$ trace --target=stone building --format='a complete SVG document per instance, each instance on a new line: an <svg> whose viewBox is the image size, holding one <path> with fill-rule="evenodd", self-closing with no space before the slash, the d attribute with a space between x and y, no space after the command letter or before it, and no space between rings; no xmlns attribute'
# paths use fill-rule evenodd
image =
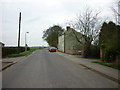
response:
<svg viewBox="0 0 120 90"><path fill-rule="evenodd" d="M80 39L78 40L84 41L82 38L82 34L69 27L65 28L67 29L64 33L63 35L58 38L58 50L69 54L80 54L82 49L82 46L80 42L79 43L77 39L77 38ZM77 37L76 39L76 34L77 36Z"/></svg>
<svg viewBox="0 0 120 90"><path fill-rule="evenodd" d="M0 43L0 47L4 47L5 44L1 42Z"/></svg>
<svg viewBox="0 0 120 90"><path fill-rule="evenodd" d="M1 42L0 43L0 60L2 57L2 46L3 48L5 44Z"/></svg>
<svg viewBox="0 0 120 90"><path fill-rule="evenodd" d="M64 45L64 35L60 36L59 35L58 42L58 47L59 51L65 52L64 47L65 43Z"/></svg>

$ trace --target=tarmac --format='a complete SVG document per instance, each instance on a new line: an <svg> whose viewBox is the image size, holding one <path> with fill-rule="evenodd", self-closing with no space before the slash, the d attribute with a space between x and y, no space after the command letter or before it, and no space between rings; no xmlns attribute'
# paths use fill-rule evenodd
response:
<svg viewBox="0 0 120 90"><path fill-rule="evenodd" d="M58 52L56 53L68 59L69 60L70 60L75 63L79 65L82 65L83 66L87 69L91 70L99 74L100 74L105 77L120 84L120 75L119 77L120 73L120 70L114 69L110 67L105 66L98 64L92 62L97 61L98 61L99 63L100 59L85 59L80 57L82 56L78 55L72 55L60 52Z"/></svg>
<svg viewBox="0 0 120 90"><path fill-rule="evenodd" d="M7 58L3 58L1 61L2 63L0 65L0 71L1 71L16 63L20 61L21 60L22 60L27 56L22 56L20 57Z"/></svg>
<svg viewBox="0 0 120 90"><path fill-rule="evenodd" d="M100 61L100 59L85 59L80 57L82 56L78 55L72 55L60 52L56 52L56 54L60 54L59 55L64 57L68 59L66 60L70 60L75 63L79 65L81 65L85 67L85 68L93 71L99 74L100 74L105 77L120 84L120 79L119 74L120 76L120 70L114 69L110 67L105 66L94 63L92 62L95 61ZM2 67L0 63L0 71L1 71L18 62L21 60L23 60L27 57L25 56L21 56L23 57L8 58L3 59L1 60L2 62Z"/></svg>

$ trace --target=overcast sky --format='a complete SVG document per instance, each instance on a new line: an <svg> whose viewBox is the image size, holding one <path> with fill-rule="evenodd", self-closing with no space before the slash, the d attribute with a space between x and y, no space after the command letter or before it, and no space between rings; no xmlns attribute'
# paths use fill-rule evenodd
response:
<svg viewBox="0 0 120 90"><path fill-rule="evenodd" d="M101 13L101 17L105 18L108 17L112 20L113 16L112 12L110 8L114 2L116 0L2 0L0 6L0 20L2 17L2 27L0 30L2 30L2 37L1 39L0 37L0 41L4 42L6 46L17 46L18 28L18 24L19 12L23 13L22 14L21 37L21 44L23 47L25 40L25 32L29 32L27 35L27 41L29 46L38 46L47 45L47 43L42 39L43 31L52 26L55 24L60 25L65 28L67 20L68 21L69 21L73 20L76 16L76 14L82 12L85 8L89 6L92 9L99 10L103 11ZM1 14L2 12L2 16L1 18ZM1 34L0 36L1 37Z"/></svg>

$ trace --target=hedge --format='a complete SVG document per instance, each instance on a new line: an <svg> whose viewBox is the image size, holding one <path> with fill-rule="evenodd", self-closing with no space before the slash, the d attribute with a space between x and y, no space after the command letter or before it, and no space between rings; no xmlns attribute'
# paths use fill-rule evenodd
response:
<svg viewBox="0 0 120 90"><path fill-rule="evenodd" d="M91 46L88 52L88 57L95 58L100 58L100 50L99 46L91 45Z"/></svg>
<svg viewBox="0 0 120 90"><path fill-rule="evenodd" d="M2 57L4 58L11 54L19 54L20 52L24 52L25 51L25 47L2 47ZM28 50L30 49L29 47Z"/></svg>

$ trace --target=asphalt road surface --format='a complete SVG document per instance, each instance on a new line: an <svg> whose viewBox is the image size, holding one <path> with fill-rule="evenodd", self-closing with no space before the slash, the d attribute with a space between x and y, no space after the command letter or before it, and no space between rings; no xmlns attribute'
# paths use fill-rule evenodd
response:
<svg viewBox="0 0 120 90"><path fill-rule="evenodd" d="M54 52L50 52L47 50L37 50L32 54L27 57L23 60L17 63L3 71L3 88L117 88L118 86L118 84L96 73L84 68L83 66L78 65L67 59L59 55Z"/></svg>

